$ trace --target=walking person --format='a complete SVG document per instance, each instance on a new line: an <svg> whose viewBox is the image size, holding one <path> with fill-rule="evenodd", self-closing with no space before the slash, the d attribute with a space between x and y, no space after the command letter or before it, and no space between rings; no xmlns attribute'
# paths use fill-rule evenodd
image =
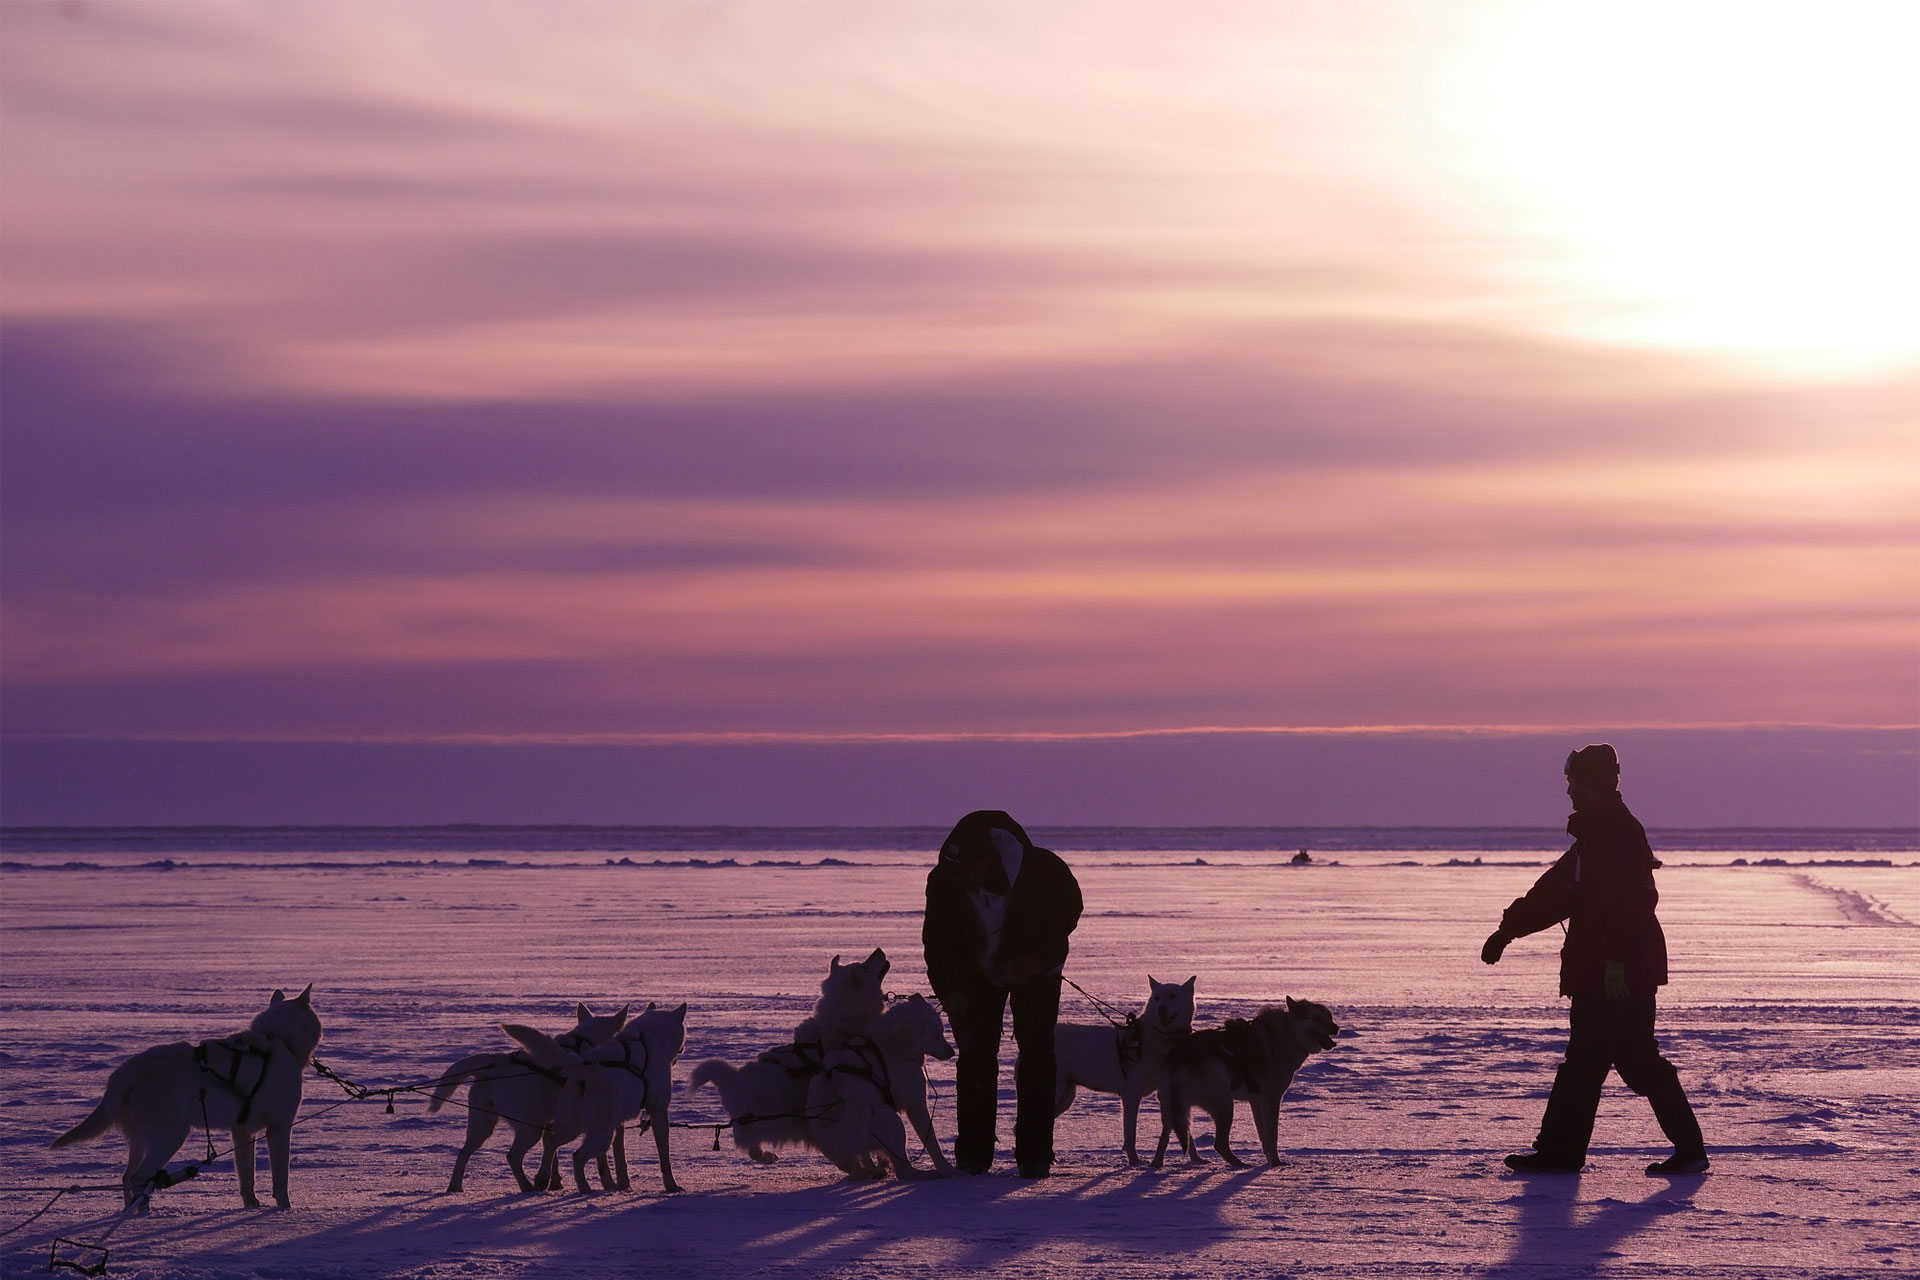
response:
<svg viewBox="0 0 1920 1280"><path fill-rule="evenodd" d="M1485 964L1496 964L1510 941L1567 921L1560 968L1560 993L1571 998L1569 1039L1532 1152L1506 1156L1506 1166L1523 1173L1578 1172L1584 1165L1602 1089L1610 1070L1616 1070L1631 1090L1647 1098L1675 1153L1647 1167L1650 1177L1705 1174L1709 1167L1701 1130L1673 1065L1661 1055L1655 1036L1655 992L1669 979L1665 938L1655 913L1658 896L1652 872L1658 867L1643 829L1618 793L1619 763L1613 746L1598 743L1572 752L1566 761L1567 792L1575 807L1566 827L1575 842L1524 896L1511 903L1480 953Z"/></svg>
<svg viewBox="0 0 1920 1280"><path fill-rule="evenodd" d="M1011 1006L1016 1044L1014 1154L1021 1177L1046 1178L1052 1162L1056 1071L1054 1038L1068 940L1082 913L1082 898L1074 874L1054 852L1034 845L1022 827L1002 810L967 813L950 833L928 878L923 938L927 978L945 1009L957 1049L955 1167L963 1174L985 1173L994 1159L999 1078L998 1055L1007 1008Z"/></svg>

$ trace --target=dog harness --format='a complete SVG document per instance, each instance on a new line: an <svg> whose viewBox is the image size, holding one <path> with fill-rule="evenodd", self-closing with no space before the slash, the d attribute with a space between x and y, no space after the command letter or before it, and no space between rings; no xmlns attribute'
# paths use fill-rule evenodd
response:
<svg viewBox="0 0 1920 1280"><path fill-rule="evenodd" d="M542 1075L556 1083L564 1083L564 1074L560 1069L541 1065L524 1049L505 1055L504 1061L526 1068L532 1073ZM556 1047L571 1053L579 1054L593 1047L579 1031L571 1031L555 1038Z"/></svg>
<svg viewBox="0 0 1920 1280"><path fill-rule="evenodd" d="M244 1127L250 1116L252 1104L264 1084L272 1049L262 1046L241 1033L224 1039L203 1041L195 1046L194 1059L201 1072L211 1077L239 1098L240 1106L235 1122L235 1129ZM260 1061L259 1071L250 1086L243 1086L241 1079L244 1064L255 1057ZM216 1048L223 1050L228 1054L226 1071L222 1072L212 1065L210 1050Z"/></svg>
<svg viewBox="0 0 1920 1280"><path fill-rule="evenodd" d="M823 1072L824 1066L824 1048L820 1041L797 1041L770 1049L759 1055L757 1061L780 1067L791 1079L808 1079Z"/></svg>
<svg viewBox="0 0 1920 1280"><path fill-rule="evenodd" d="M640 1081L642 1092L641 1107L646 1110L650 1105L650 1090L645 1072L650 1062L650 1056L643 1039L621 1039L615 1042L621 1046L622 1056L619 1060L603 1059L588 1059L589 1065L626 1070ZM640 1057L637 1063L634 1058L634 1048L637 1044L640 1049ZM584 1091L584 1080L580 1084Z"/></svg>
<svg viewBox="0 0 1920 1280"><path fill-rule="evenodd" d="M849 1037L846 1047L857 1056L858 1062L837 1061L824 1069L825 1074L848 1074L864 1079L873 1084L889 1107L897 1111L901 1109L892 1091L890 1077L883 1054L873 1041L863 1036Z"/></svg>
<svg viewBox="0 0 1920 1280"><path fill-rule="evenodd" d="M504 1056L503 1061L526 1069L529 1073L542 1075L556 1083L564 1083L563 1074L558 1069L541 1065L525 1051L517 1051ZM555 1041L564 1047L573 1048L562 1041Z"/></svg>
<svg viewBox="0 0 1920 1280"><path fill-rule="evenodd" d="M1126 1076L1131 1066L1140 1063L1144 1053L1144 1030L1136 1018L1130 1015L1126 1023L1115 1026L1115 1040L1117 1057L1122 1076Z"/></svg>
<svg viewBox="0 0 1920 1280"><path fill-rule="evenodd" d="M1228 1068L1232 1085L1246 1092L1256 1094L1260 1092L1259 1081L1240 1051L1252 1033L1252 1023L1245 1019L1228 1018L1223 1025L1218 1039L1216 1052Z"/></svg>

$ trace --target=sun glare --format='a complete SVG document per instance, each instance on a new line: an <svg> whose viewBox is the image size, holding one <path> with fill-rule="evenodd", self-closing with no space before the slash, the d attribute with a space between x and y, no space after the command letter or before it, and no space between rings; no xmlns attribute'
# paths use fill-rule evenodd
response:
<svg viewBox="0 0 1920 1280"><path fill-rule="evenodd" d="M1475 108L1497 197L1518 207L1524 232L1549 258L1528 265L1578 301L1566 328L1595 338L1722 352L1806 371L1859 371L1920 361L1920 81L1911 63L1920 43L1920 4L1626 3L1529 6L1490 26L1486 57L1469 59L1460 92Z"/></svg>

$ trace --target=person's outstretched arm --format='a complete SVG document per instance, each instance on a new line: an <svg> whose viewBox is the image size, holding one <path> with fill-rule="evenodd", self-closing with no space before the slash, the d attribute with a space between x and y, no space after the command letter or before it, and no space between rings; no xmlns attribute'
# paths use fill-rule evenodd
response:
<svg viewBox="0 0 1920 1280"><path fill-rule="evenodd" d="M1512 902L1503 913L1500 925L1483 944L1481 957L1486 964L1497 964L1507 945L1514 939L1540 931L1567 919L1572 911L1574 892L1573 853L1570 849L1551 867L1541 875L1526 894Z"/></svg>

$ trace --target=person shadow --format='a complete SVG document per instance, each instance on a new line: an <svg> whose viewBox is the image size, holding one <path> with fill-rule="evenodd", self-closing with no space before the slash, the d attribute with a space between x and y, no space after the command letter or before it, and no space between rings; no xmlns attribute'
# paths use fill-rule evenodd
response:
<svg viewBox="0 0 1920 1280"><path fill-rule="evenodd" d="M1656 1184L1638 1201L1625 1201L1603 1196L1586 1202L1595 1210L1581 1217L1581 1176L1509 1177L1517 1193L1502 1202L1518 1209L1513 1245L1507 1256L1480 1274L1507 1277L1538 1277L1546 1275L1591 1275L1599 1267L1621 1256L1623 1243L1661 1218L1690 1209L1697 1179Z"/></svg>

